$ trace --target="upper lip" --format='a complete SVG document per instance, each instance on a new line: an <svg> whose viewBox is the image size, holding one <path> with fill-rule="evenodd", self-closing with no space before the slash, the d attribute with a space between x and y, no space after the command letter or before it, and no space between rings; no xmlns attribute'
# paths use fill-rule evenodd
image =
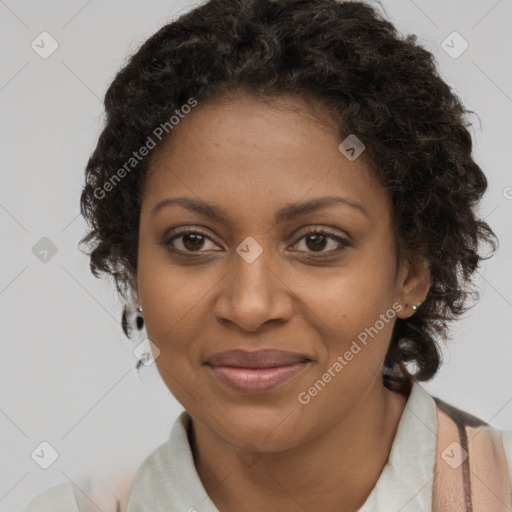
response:
<svg viewBox="0 0 512 512"><path fill-rule="evenodd" d="M265 368L289 365L312 360L305 355L293 352L271 349L266 349L255 351L233 350L214 354L205 363L212 366L225 366L245 368Z"/></svg>

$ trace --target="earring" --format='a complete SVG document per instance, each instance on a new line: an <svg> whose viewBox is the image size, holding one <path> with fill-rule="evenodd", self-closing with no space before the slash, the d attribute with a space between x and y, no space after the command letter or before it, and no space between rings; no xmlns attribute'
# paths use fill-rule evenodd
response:
<svg viewBox="0 0 512 512"><path fill-rule="evenodd" d="M419 304L412 306L413 311L415 311L416 312L419 306L421 306L422 303L419 303Z"/></svg>
<svg viewBox="0 0 512 512"><path fill-rule="evenodd" d="M136 318L136 325L138 330L141 331L144 326L144 319L142 315L142 309L140 306L137 308L137 312L139 313Z"/></svg>
<svg viewBox="0 0 512 512"><path fill-rule="evenodd" d="M140 332L144 326L144 319L142 315L142 311L141 306L134 302L124 304L121 323L123 331L126 336L131 339L132 335L133 328Z"/></svg>

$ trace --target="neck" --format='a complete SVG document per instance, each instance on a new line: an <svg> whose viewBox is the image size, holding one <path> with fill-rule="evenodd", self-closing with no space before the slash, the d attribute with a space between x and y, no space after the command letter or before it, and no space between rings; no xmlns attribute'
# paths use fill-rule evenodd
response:
<svg viewBox="0 0 512 512"><path fill-rule="evenodd" d="M377 379L362 399L342 421L312 440L285 452L261 454L261 459L254 465L248 468L237 456L237 451L200 423L193 421L190 439L197 471L206 491L219 510L223 512L251 512L255 510L280 510L284 512L303 512L307 510L321 510L325 512L355 512L362 506L374 487L386 463L407 398L390 391Z"/></svg>

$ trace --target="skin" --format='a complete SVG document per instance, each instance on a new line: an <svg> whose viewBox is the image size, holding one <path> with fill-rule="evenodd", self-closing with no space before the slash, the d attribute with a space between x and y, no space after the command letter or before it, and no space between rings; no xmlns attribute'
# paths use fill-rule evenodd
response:
<svg viewBox="0 0 512 512"><path fill-rule="evenodd" d="M341 141L335 122L297 97L283 96L270 103L242 94L195 107L154 151L141 207L137 279L132 284L142 307L149 339L161 350L155 364L169 389L192 417L191 442L196 468L209 496L221 512L261 510L347 512L357 510L367 498L384 468L407 398L383 387L382 367L395 319L390 320L306 406L298 401L298 394L307 390L350 348L352 341L397 302L402 309L395 314L404 319L414 313L411 306L424 301L431 283L427 264L414 254L404 255L397 273L390 198L386 191L370 173L362 157L350 162L337 148ZM275 390L250 396L230 389L213 376L203 362L212 354L236 348L245 349L276 348L308 355L313 362L290 381ZM339 196L361 204L367 213L341 203L282 223L274 223L274 214L287 204L325 196ZM230 220L216 220L173 204L150 214L160 200L179 196L205 200L225 209ZM177 238L172 244L182 257L162 245L163 240L184 227L204 231L205 239ZM262 253L249 264L235 250L250 235L262 247ZM348 248L329 238L315 242L304 235L306 227L323 228L350 241ZM257 462L248 466L236 455L246 452L248 442L257 455ZM330 252L332 256L322 259L319 254Z"/></svg>

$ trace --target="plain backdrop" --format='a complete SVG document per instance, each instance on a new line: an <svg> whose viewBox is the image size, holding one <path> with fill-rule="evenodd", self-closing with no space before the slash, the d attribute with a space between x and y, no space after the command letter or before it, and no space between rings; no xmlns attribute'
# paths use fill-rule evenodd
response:
<svg viewBox="0 0 512 512"><path fill-rule="evenodd" d="M0 211L1 237L0 312L1 321L0 394L0 512L21 510L34 496L49 487L95 474L112 475L137 467L150 452L168 438L171 425L182 409L166 389L152 365L137 376L132 346L120 329L121 306L111 281L95 279L89 271L89 260L76 247L86 228L79 213L79 199L86 162L97 141L103 118L102 98L116 72L143 41L172 18L195 5L191 2L145 0L40 1L0 0L1 77L0 81L1 157ZM444 350L444 365L436 378L424 385L428 391L500 428L512 430L512 347L509 322L512 317L512 143L512 82L510 52L512 48L512 1L467 1L383 0L384 10L402 33L413 33L436 57L442 75L476 116L470 116L476 160L488 177L489 188L480 212L501 240L497 254L483 265L478 276L481 300L452 331L454 340ZM47 441L59 455L48 469L41 468L31 455ZM31 45L45 37L47 52L55 40L59 47L45 59ZM467 42L468 47L457 59L445 52L445 39L455 52Z"/></svg>

